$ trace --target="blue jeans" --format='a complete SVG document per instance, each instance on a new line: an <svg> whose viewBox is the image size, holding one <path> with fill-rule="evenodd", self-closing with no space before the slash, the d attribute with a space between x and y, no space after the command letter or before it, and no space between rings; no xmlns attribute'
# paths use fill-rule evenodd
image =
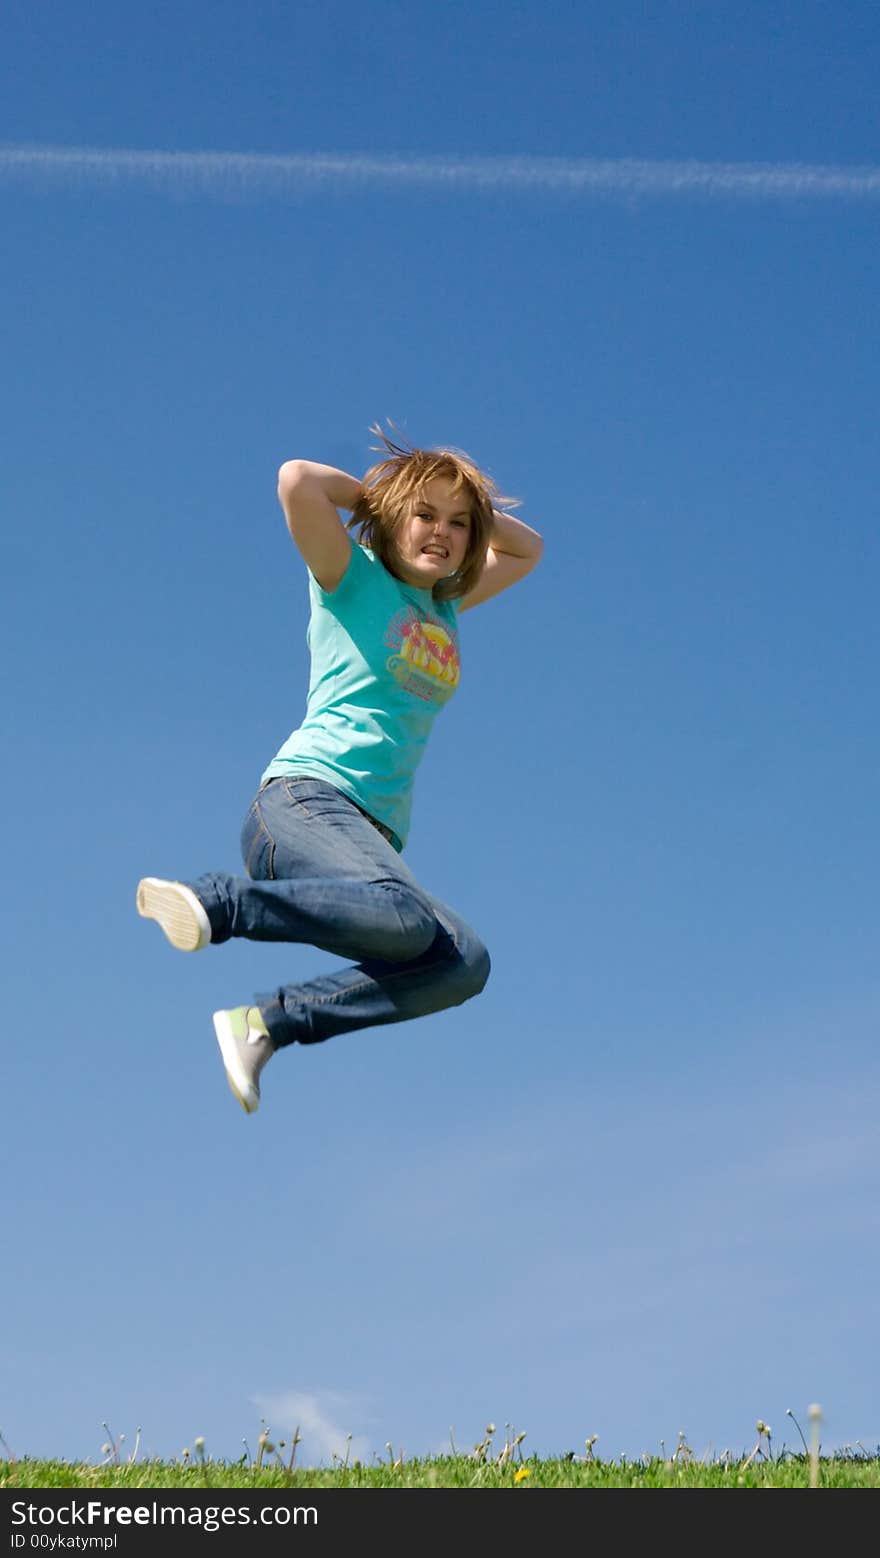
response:
<svg viewBox="0 0 880 1558"><path fill-rule="evenodd" d="M417 1017L463 1003L484 989L491 959L479 938L460 917L424 890L374 822L335 786L307 776L271 779L255 797L242 826L241 845L247 879L213 872L188 883L206 909L215 944L237 936L253 940L306 943L355 961L354 965L298 985L288 985L255 998L275 1046L322 1041L338 1033Z"/></svg>

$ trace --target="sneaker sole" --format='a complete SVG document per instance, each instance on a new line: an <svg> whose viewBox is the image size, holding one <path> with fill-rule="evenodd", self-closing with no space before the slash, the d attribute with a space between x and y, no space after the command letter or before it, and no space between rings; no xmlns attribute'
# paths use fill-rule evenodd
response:
<svg viewBox="0 0 880 1558"><path fill-rule="evenodd" d="M172 945L181 951L198 951L206 944L203 939L203 929L189 892L182 885L166 883L159 879L145 878L138 883L136 901L139 914L158 923Z"/></svg>
<svg viewBox="0 0 880 1558"><path fill-rule="evenodd" d="M225 1069L228 1083L231 1091L246 1113L251 1114L257 1111L259 1104L259 1095L248 1080L242 1070L238 1054L237 1044L226 1013L222 1011L214 1014L213 1023Z"/></svg>

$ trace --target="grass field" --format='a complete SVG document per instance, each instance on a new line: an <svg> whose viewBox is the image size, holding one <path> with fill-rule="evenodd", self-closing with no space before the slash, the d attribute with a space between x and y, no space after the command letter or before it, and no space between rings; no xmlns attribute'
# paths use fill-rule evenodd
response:
<svg viewBox="0 0 880 1558"><path fill-rule="evenodd" d="M304 1467L294 1464L298 1442L272 1444L267 1429L258 1439L256 1456L247 1450L238 1461L211 1460L205 1453L204 1441L198 1438L173 1461L138 1458L137 1448L130 1454L114 1441L104 1446L104 1459L96 1464L14 1457L0 1460L0 1488L258 1489L337 1488L556 1488L880 1488L880 1449L872 1454L860 1446L824 1456L816 1443L796 1453L784 1447L776 1452L765 1424L759 1423L755 1446L739 1454L695 1455L682 1434L672 1455L603 1461L595 1452L595 1439L587 1441L582 1456L571 1452L557 1458L524 1457L521 1435L508 1431L501 1449L494 1444L494 1427L487 1428L486 1438L469 1453L458 1452L425 1459L411 1458L387 1445L388 1457L366 1463L339 1457L328 1467Z"/></svg>
<svg viewBox="0 0 880 1558"><path fill-rule="evenodd" d="M566 1459L528 1459L516 1468L476 1467L471 1459L462 1456L408 1461L401 1467L380 1465L286 1471L269 1465L256 1469L241 1464L210 1460L196 1466L178 1462L145 1461L132 1465L96 1466L59 1461L23 1460L14 1463L0 1462L0 1488L28 1488L234 1489L357 1488L513 1488L804 1488L810 1486L810 1465L804 1456L748 1465L692 1463L686 1466L659 1459L633 1462L596 1461L578 1465ZM823 1488L880 1488L880 1457L822 1457L817 1485Z"/></svg>

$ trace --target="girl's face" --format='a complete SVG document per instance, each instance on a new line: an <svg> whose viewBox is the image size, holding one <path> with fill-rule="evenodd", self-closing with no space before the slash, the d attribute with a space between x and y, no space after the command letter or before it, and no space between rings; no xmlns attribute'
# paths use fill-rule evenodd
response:
<svg viewBox="0 0 880 1558"><path fill-rule="evenodd" d="M439 580L457 571L464 561L470 536L471 520L467 494L462 489L453 495L451 482L445 478L437 477L426 484L419 496L410 500L410 509L397 534L398 570L404 581L421 588L430 589Z"/></svg>

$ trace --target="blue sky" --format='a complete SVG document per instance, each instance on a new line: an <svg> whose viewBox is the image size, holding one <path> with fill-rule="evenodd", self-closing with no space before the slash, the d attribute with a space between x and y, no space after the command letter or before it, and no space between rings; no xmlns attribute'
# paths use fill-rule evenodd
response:
<svg viewBox="0 0 880 1558"><path fill-rule="evenodd" d="M278 1437L300 1423L305 1461L327 1461L349 1435L361 1455L471 1446L489 1421L527 1431L525 1450L636 1455L686 1433L695 1450L751 1447L758 1416L791 1445L810 1401L823 1404L827 1444L880 1443L880 1414L866 1345L878 1322L877 630L878 176L876 73L880 23L870 4L250 4L63 7L30 2L6 7L0 61L3 574L10 740L3 775L7 823L5 1173L0 1429L17 1453L100 1458L104 1421L151 1454L174 1455L201 1433L211 1454L235 1457L267 1420ZM277 465L298 455L361 472L374 460L368 424L390 416L415 443L457 445L484 465L546 539L542 566L520 586L462 618L463 685L437 725L418 779L407 861L428 888L472 920L493 953L486 992L463 1008L279 1056L251 1120L227 1092L210 1013L337 964L327 953L238 942L185 958L134 912L137 878L239 868L238 829L264 766L305 712L307 581L274 495Z"/></svg>

